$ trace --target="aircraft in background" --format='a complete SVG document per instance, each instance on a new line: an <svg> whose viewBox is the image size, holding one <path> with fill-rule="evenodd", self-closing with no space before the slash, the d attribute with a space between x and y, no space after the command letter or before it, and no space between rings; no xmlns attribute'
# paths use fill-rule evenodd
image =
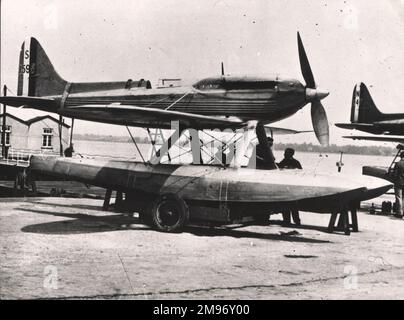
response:
<svg viewBox="0 0 404 320"><path fill-rule="evenodd" d="M348 138L356 140L364 140L388 142L404 143L404 113L391 113L389 114L383 113L378 109L371 96L368 89L364 83L358 83L354 88L353 92L350 123L336 123L335 125L341 128L354 130L354 129L374 134L382 135L384 136L344 136L344 138ZM392 137L395 135L403 135L403 137Z"/></svg>
<svg viewBox="0 0 404 320"><path fill-rule="evenodd" d="M358 130L380 136L365 136L361 135L343 136L346 138L357 140L362 140L399 143L397 146L398 151L395 157L389 167L383 166L364 166L362 169L362 174L383 179L393 183L395 179L394 170L395 161L404 148L402 144L404 144L404 113L391 113L389 114L383 113L378 109L371 96L368 89L364 83L359 83L355 85L353 92L350 123L336 123L335 126L346 129Z"/></svg>

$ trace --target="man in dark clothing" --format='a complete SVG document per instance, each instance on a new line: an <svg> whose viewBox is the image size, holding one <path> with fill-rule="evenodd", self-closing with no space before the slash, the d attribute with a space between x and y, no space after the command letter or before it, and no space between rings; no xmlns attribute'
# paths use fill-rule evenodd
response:
<svg viewBox="0 0 404 320"><path fill-rule="evenodd" d="M400 155L400 160L396 163L394 168L395 176L394 185L396 201L396 217L401 218L403 217L403 203L404 181L404 150Z"/></svg>
<svg viewBox="0 0 404 320"><path fill-rule="evenodd" d="M293 157L294 153L295 153L294 149L290 148L287 148L284 153L284 158L279 164L278 162L278 167L281 169L302 169L302 167L299 161L294 158Z"/></svg>
<svg viewBox="0 0 404 320"><path fill-rule="evenodd" d="M284 158L281 162L277 164L280 169L302 169L302 167L299 161L292 157L294 156L295 150L291 148L287 148L284 153ZM299 211L295 208L291 209L293 210L282 212L284 224L290 224L291 220L291 215L296 226L301 224L299 215Z"/></svg>
<svg viewBox="0 0 404 320"><path fill-rule="evenodd" d="M72 157L73 155L74 150L73 146L73 142L69 147L64 150L64 153L65 157Z"/></svg>
<svg viewBox="0 0 404 320"><path fill-rule="evenodd" d="M275 159L272 153L273 141L272 137L267 137L267 142L270 149L270 154L269 156L274 160L270 163L268 163L265 159L265 152L263 147L259 142L256 146L256 169L272 169L276 168L275 165Z"/></svg>

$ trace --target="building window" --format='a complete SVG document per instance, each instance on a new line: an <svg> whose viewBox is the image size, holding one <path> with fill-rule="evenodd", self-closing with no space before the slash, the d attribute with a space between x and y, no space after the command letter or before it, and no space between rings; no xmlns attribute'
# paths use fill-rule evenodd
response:
<svg viewBox="0 0 404 320"><path fill-rule="evenodd" d="M53 129L51 128L44 128L43 131L43 137L42 144L42 148L52 148L52 143Z"/></svg>
<svg viewBox="0 0 404 320"><path fill-rule="evenodd" d="M10 146L11 129L11 127L10 125L6 125L5 132L5 144L6 146ZM3 145L3 127L4 126L0 125L1 145Z"/></svg>

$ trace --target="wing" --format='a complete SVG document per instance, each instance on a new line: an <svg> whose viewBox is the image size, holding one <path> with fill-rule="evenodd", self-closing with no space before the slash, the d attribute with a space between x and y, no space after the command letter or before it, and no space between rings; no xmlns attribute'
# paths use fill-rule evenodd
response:
<svg viewBox="0 0 404 320"><path fill-rule="evenodd" d="M374 127L374 125L373 124L361 123L335 123L335 127L336 126L340 128L354 130L365 130Z"/></svg>
<svg viewBox="0 0 404 320"><path fill-rule="evenodd" d="M313 132L313 130L305 130L301 131L290 129L277 127L273 127L268 125L265 125L265 130L267 134L274 135L282 135L297 134L302 133Z"/></svg>
<svg viewBox="0 0 404 320"><path fill-rule="evenodd" d="M171 128L171 121L178 121L180 126L185 128L206 129L237 129L244 126L245 122L235 117L232 118L207 116L196 114L153 108L147 108L128 105L115 104L105 105L84 105L66 108L58 109L58 102L53 99L33 97L11 96L0 97L0 102L15 107L26 106L35 108L44 111L59 113L64 116L85 120L115 124L132 126L147 127Z"/></svg>
<svg viewBox="0 0 404 320"><path fill-rule="evenodd" d="M216 117L175 111L141 107L129 105L84 105L62 109L60 111L62 115L84 120L97 121L108 123L132 126L136 126L154 128L154 127L165 128L171 128L171 121L178 121L180 126L184 128L207 129L223 129L228 128L235 129L243 127L246 123L237 118Z"/></svg>
<svg viewBox="0 0 404 320"><path fill-rule="evenodd" d="M400 137L374 136L343 136L343 138L346 138L356 140L363 140L374 141L389 142L400 143L404 144L404 137Z"/></svg>

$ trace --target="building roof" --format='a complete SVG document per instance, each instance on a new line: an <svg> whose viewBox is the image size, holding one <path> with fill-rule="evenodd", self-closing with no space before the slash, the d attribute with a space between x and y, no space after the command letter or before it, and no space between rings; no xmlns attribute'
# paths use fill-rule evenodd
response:
<svg viewBox="0 0 404 320"><path fill-rule="evenodd" d="M38 116L27 120L23 120L20 118L14 115L7 113L6 112L6 116L29 126L33 123L44 120L44 119L48 119L57 123L59 122L57 119L49 115L42 116ZM62 123L63 126L67 128L70 128L70 126L65 123ZM1 113L0 117L0 121L1 120L3 115ZM2 124L2 121L1 122Z"/></svg>

